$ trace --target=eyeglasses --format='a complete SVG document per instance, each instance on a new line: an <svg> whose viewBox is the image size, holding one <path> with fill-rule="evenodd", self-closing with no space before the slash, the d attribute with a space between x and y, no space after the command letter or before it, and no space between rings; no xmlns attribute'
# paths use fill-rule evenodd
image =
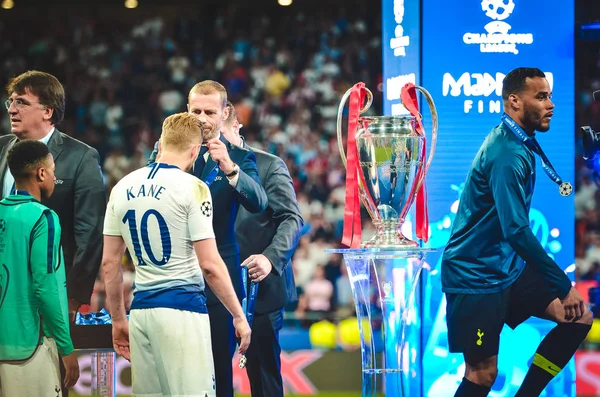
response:
<svg viewBox="0 0 600 397"><path fill-rule="evenodd" d="M27 107L32 105L32 103L30 103L22 99L10 100L12 99L8 99L3 103L5 104L5 108L8 110L13 103L18 110L21 110ZM40 104L40 101L35 103Z"/></svg>

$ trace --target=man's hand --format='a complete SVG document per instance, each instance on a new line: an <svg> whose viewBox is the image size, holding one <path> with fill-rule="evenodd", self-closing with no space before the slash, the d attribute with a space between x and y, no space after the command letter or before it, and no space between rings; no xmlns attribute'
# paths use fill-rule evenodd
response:
<svg viewBox="0 0 600 397"><path fill-rule="evenodd" d="M81 305L81 303L75 299L73 298L69 298L68 301L69 318L71 322L75 322L76 314Z"/></svg>
<svg viewBox="0 0 600 397"><path fill-rule="evenodd" d="M252 282L258 283L268 276L271 272L273 267L269 259L265 256L261 254L255 254L257 255L252 255L242 262L241 266L247 266L249 276Z"/></svg>
<svg viewBox="0 0 600 397"><path fill-rule="evenodd" d="M563 305L565 313L565 321L577 322L583 315L585 310L585 303L581 295L576 289L572 287L568 294L561 302Z"/></svg>
<svg viewBox="0 0 600 397"><path fill-rule="evenodd" d="M128 320L123 321L113 321L112 328L113 345L114 349L117 354L122 356L130 362L129 337Z"/></svg>
<svg viewBox="0 0 600 397"><path fill-rule="evenodd" d="M66 356L62 357L62 359L65 369L64 387L68 389L74 386L79 378L80 372L77 357L74 351Z"/></svg>
<svg viewBox="0 0 600 397"><path fill-rule="evenodd" d="M208 150L210 155L213 160L218 163L220 169L226 174L229 174L234 171L235 165L231 159L230 159L226 145L217 137L212 139L208 141Z"/></svg>
<svg viewBox="0 0 600 397"><path fill-rule="evenodd" d="M245 316L240 317L234 317L233 322L235 329L235 333L236 337L241 339L240 342L238 352L243 355L247 350L251 340L251 329L249 325Z"/></svg>

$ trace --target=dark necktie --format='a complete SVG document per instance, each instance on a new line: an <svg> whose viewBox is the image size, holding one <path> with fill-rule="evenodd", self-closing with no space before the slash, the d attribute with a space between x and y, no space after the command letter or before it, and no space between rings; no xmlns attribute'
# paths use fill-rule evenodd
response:
<svg viewBox="0 0 600 397"><path fill-rule="evenodd" d="M200 150L199 154L195 162L194 167L194 175L199 178L200 178L206 162L205 161L204 157L208 150L208 147L203 145Z"/></svg>

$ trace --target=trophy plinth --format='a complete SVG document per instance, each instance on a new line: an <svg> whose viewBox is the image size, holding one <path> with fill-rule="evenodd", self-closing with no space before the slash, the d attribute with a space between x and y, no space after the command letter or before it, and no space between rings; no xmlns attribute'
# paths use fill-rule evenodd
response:
<svg viewBox="0 0 600 397"><path fill-rule="evenodd" d="M332 249L325 252L343 254L353 296L360 333L362 370L362 397L423 397L423 334L422 330L423 296L421 289L420 277L425 261L425 255L435 250L409 247L402 249L386 249L382 248L362 249Z"/></svg>

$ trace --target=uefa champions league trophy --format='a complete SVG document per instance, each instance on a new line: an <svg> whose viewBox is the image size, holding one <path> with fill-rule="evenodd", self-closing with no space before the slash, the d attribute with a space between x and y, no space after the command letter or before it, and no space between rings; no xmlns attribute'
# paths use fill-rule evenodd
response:
<svg viewBox="0 0 600 397"><path fill-rule="evenodd" d="M362 397L388 396L399 397L423 396L422 336L420 307L427 304L421 294L420 277L426 253L433 250L420 247L402 234L401 228L412 205L416 199L416 236L424 241L428 239L427 203L424 190L424 180L435 150L438 123L436 110L431 97L425 89L409 83L402 88L401 100L411 115L403 116L359 116L370 108L373 96L363 83L358 83L343 95L338 114L338 141L342 158L347 170L343 244L350 249L332 249L327 252L343 254L352 290L361 339L362 379ZM416 90L422 92L430 106L433 119L432 128L432 140L428 159L426 155L426 139L416 99ZM362 243L359 197L370 216L377 231L372 240ZM342 133L342 113L349 100L347 150L344 151Z"/></svg>
<svg viewBox="0 0 600 397"><path fill-rule="evenodd" d="M372 239L362 244L364 248L378 247L383 248L416 247L417 243L405 237L400 230L416 197L417 199L417 217L421 216L426 204L424 197L423 183L434 154L437 139L438 121L437 112L431 96L424 88L409 83L402 88L402 103L411 112L411 116L381 116L357 117L356 110L361 114L367 111L372 103L372 94L361 82L345 93L339 106L337 122L337 135L340 154L349 174L356 174L360 199L367 210L377 231ZM428 157L426 162L426 136L422 125L415 95L415 89L422 92L430 107L433 121L431 145ZM342 115L345 104L351 98L348 133L348 160L344 151L342 132ZM363 97L362 93L366 94L367 104L362 108ZM354 208L353 218L361 218ZM356 157L352 159L352 152L356 146ZM426 240L428 236L421 236L418 229L417 236ZM354 227L360 229L360 225L354 222ZM354 185L346 188L355 189ZM350 223L350 218L343 221Z"/></svg>

